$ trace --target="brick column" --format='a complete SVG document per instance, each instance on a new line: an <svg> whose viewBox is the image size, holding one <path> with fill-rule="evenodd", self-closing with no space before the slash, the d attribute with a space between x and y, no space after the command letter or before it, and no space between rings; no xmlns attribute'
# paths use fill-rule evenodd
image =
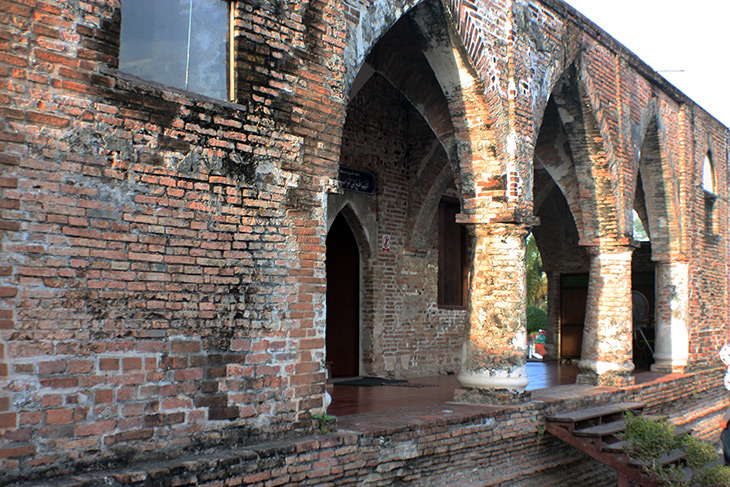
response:
<svg viewBox="0 0 730 487"><path fill-rule="evenodd" d="M462 351L462 367L458 378L462 387L456 391L455 399L460 401L499 404L513 403L527 400L530 394L525 392L528 381L526 373L527 346L525 261L526 239L529 231L526 225L497 223L478 223L470 225L474 250L469 302L470 324Z"/></svg>
<svg viewBox="0 0 730 487"><path fill-rule="evenodd" d="M581 359L578 364L580 371L576 382L582 384L621 386L633 384L631 373L634 369L632 351L633 324L632 319L631 267L633 248L621 245L588 247L591 259L588 294L586 306L585 326L583 334Z"/></svg>
<svg viewBox="0 0 730 487"><path fill-rule="evenodd" d="M656 285L655 326L655 345L653 371L664 372L683 372L688 360L689 344L687 321L687 315L689 300L689 265L685 262L657 262L655 273Z"/></svg>

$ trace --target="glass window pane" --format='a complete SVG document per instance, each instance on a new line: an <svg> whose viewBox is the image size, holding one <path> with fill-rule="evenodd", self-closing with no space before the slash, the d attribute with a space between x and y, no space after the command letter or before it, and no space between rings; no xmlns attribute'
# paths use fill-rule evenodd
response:
<svg viewBox="0 0 730 487"><path fill-rule="evenodd" d="M228 28L229 19L228 2L220 0L194 0L190 50L189 90L220 99L228 99L227 76L228 41L229 37Z"/></svg>
<svg viewBox="0 0 730 487"><path fill-rule="evenodd" d="M228 2L224 0L124 0L122 4L122 19L120 61L119 70L147 79L221 99L227 99ZM190 40L190 50L188 50L188 39L189 25L192 25Z"/></svg>

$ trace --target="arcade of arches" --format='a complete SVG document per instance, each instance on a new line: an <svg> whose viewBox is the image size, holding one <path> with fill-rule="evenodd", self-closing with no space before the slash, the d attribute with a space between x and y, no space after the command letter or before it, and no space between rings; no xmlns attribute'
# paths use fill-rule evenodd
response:
<svg viewBox="0 0 730 487"><path fill-rule="evenodd" d="M457 373L462 387L456 397L487 402L520 400L525 397L526 326L524 276L525 237L532 231L537 240L548 282L547 360L578 359L580 384L630 385L635 366L666 372L684 370L691 362L691 287L687 221L691 221L685 185L702 184L702 179L688 181L680 177L677 148L671 144L671 134L680 129L667 119L666 101L628 65L619 78L631 79L636 89L596 86L593 52L571 51L533 95L532 111L524 115L518 100L494 102L496 94L482 79L438 2L420 3L387 30L363 60L351 86L339 166L372 177L374 186L368 194L346 183L328 198L328 257L334 233L350 221L358 227L359 314L348 321L333 323L327 311L327 353L335 377L341 369L338 347L330 347L330 332L346 323L359 338L356 370L349 366L347 374L397 377ZM703 256L710 261L724 258L712 244L713 231L702 231ZM465 300L446 305L441 297L444 287L463 287ZM445 200L461 204L448 228L442 219ZM634 238L634 213L651 237L645 242ZM604 105L624 106L624 119L615 119ZM445 252L444 232L458 242ZM705 201L714 202L711 191L705 189ZM328 281L328 306L341 306L331 300Z"/></svg>
<svg viewBox="0 0 730 487"><path fill-rule="evenodd" d="M589 20L560 0L214 0L141 2L129 0L4 0L0 18L0 484L189 455L172 474L128 475L142 483L164 477L177 484L183 471L210 479L208 449L223 452L219 482L247 484L397 483L433 473L433 485L456 485L465 473L506 485L568 485L562 477L574 475L575 485L594 485L599 472L537 434L552 406L528 400L525 255L527 235L535 236L547 277L546 359L575 359L580 370L574 390L614 384L609 400L644 399L657 414L683 416L709 438L726 403L717 353L728 337L730 256L728 224L729 130ZM369 375L398 378L452 374L459 378L458 409L449 419L380 437L371 430L271 448L315 433L326 409L327 361L334 376ZM644 389L631 373L637 368L676 373ZM269 444L239 454L236 474L227 468L233 448ZM514 469L515 444L526 464ZM574 408L583 399L570 396L561 405ZM509 408L483 408L494 403L518 404Z"/></svg>

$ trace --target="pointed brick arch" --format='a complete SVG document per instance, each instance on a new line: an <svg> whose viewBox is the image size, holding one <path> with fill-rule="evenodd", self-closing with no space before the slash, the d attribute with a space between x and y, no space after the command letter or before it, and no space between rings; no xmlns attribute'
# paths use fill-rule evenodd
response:
<svg viewBox="0 0 730 487"><path fill-rule="evenodd" d="M342 215L347 222L357 242L362 259L368 259L372 253L373 246L370 241L371 237L357 212L350 203L346 201L342 201L339 207L335 208L331 208L328 212L327 225L328 232L337 216Z"/></svg>
<svg viewBox="0 0 730 487"><path fill-rule="evenodd" d="M348 0L346 20L348 21L346 43L344 51L345 75L345 93L349 94L357 76L361 69L366 58L374 46L387 31L408 11L424 0L381 0L372 2L366 5L354 0Z"/></svg>
<svg viewBox="0 0 730 487"><path fill-rule="evenodd" d="M383 76L404 96L423 117L443 147L449 159L456 159L456 142L448 104L440 85L419 44L419 38L422 34L418 29L418 25L411 21L409 15L395 24L381 39L371 52L367 59L369 67Z"/></svg>
<svg viewBox="0 0 730 487"><path fill-rule="evenodd" d="M595 101L591 94L591 89L586 85L585 73L574 64L570 68L553 93L569 141L580 193L581 210L584 217L581 232L583 245L597 244L600 240L621 238L618 226L620 207L619 193L620 189L617 173L617 164L611 162L614 156L610 141L605 133L606 129L596 117Z"/></svg>
<svg viewBox="0 0 730 487"><path fill-rule="evenodd" d="M662 148L660 130L657 120L655 118L649 125L642 142L638 168L643 191L648 223L647 231L652 243L652 252L654 260L667 260L674 242L678 242L679 236L678 227L680 223L677 218L678 212L679 191L666 158L666 152Z"/></svg>
<svg viewBox="0 0 730 487"><path fill-rule="evenodd" d="M565 198L581 238L583 238L583 211L580 197L580 189L568 137L559 115L557 106L552 96L545 108L539 134L535 145L534 162L546 170ZM538 201L534 200L535 212L538 207Z"/></svg>

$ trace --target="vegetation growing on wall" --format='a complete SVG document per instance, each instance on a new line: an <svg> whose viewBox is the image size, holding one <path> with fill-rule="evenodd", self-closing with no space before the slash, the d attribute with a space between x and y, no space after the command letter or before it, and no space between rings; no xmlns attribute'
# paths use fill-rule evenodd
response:
<svg viewBox="0 0 730 487"><path fill-rule="evenodd" d="M688 434L676 435L674 426L667 419L650 419L626 412L626 429L623 437L627 444L626 450L628 455L638 461L644 471L663 486L674 487L707 487L730 486L730 468L724 466L719 463L719 455L713 446L697 439ZM665 464L663 460L677 451L684 451L684 459L676 463Z"/></svg>

